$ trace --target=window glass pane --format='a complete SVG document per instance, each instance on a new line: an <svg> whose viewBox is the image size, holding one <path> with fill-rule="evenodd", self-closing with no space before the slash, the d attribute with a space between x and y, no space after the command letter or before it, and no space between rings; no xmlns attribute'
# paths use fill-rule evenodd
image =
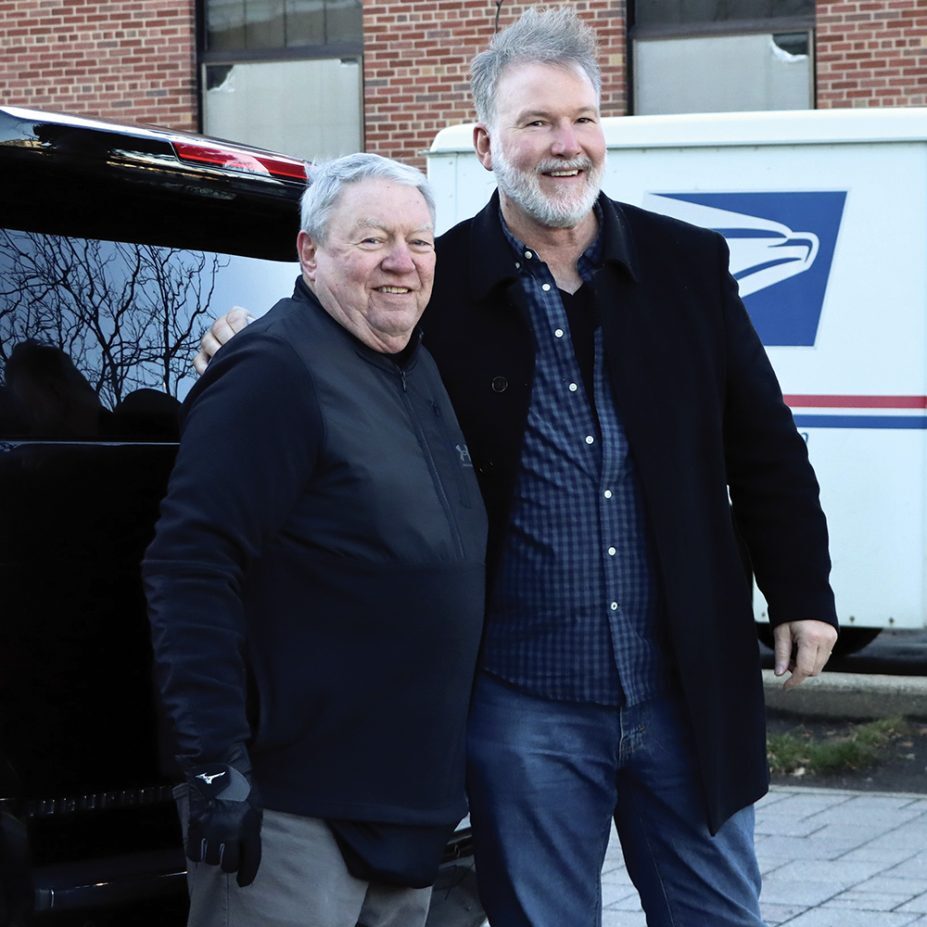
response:
<svg viewBox="0 0 927 927"><path fill-rule="evenodd" d="M195 379L190 360L211 317L237 302L263 312L275 298L290 293L297 271L295 264L173 248L0 229L0 437L18 436L54 440L170 440L177 437L177 408Z"/></svg>
<svg viewBox="0 0 927 927"><path fill-rule="evenodd" d="M721 23L732 20L751 20L814 15L814 0L639 0L635 4L635 21L637 25L695 24Z"/></svg>
<svg viewBox="0 0 927 927"><path fill-rule="evenodd" d="M767 33L750 35L722 35L639 40L634 43L634 107L637 114L654 114L812 108L812 70L808 34L785 34L774 36Z"/></svg>
<svg viewBox="0 0 927 927"><path fill-rule="evenodd" d="M360 42L362 38L362 15L361 0L207 0L207 50L214 51L245 49L264 49L323 45L329 43Z"/></svg>
<svg viewBox="0 0 927 927"><path fill-rule="evenodd" d="M778 33L773 35L773 40L778 47L789 54L795 56L807 56L810 52L810 34L806 32L798 32L796 33Z"/></svg>
<svg viewBox="0 0 927 927"><path fill-rule="evenodd" d="M208 0L206 11L207 29L206 46L209 50L241 49L245 47L245 0Z"/></svg>
<svg viewBox="0 0 927 927"><path fill-rule="evenodd" d="M362 14L360 0L326 0L327 15L326 20L326 37L328 42L337 42L362 41Z"/></svg>
<svg viewBox="0 0 927 927"><path fill-rule="evenodd" d="M287 0L286 17L286 43L288 47L324 44L326 39L325 32L325 11L324 0Z"/></svg>
<svg viewBox="0 0 927 927"><path fill-rule="evenodd" d="M260 313L279 297L291 293L298 265L209 252L0 228L0 589L0 716L3 720L3 760L22 779L21 797L45 798L153 785L159 778L150 668L150 634L138 566L152 535L176 449L179 405L192 384L191 355L209 316L239 302ZM70 822L62 851L86 845L115 856L122 828L98 822L93 811L87 823ZM137 819L147 846L178 846L174 830L162 827L154 805ZM195 223L201 213L194 199L181 220ZM143 206L138 221L144 234L146 224ZM57 852L47 840L42 852Z"/></svg>
<svg viewBox="0 0 927 927"><path fill-rule="evenodd" d="M251 49L274 48L282 48L285 44L285 28L283 3L279 0L246 0L246 48Z"/></svg>
<svg viewBox="0 0 927 927"><path fill-rule="evenodd" d="M362 125L362 70L359 61L338 58L307 60L238 63L224 70L224 80L216 81L210 74L214 66L208 66L204 102L204 126L206 134L272 149L311 161L329 159L360 150L363 146ZM306 118L294 118L293 101L297 96L299 100L299 112Z"/></svg>

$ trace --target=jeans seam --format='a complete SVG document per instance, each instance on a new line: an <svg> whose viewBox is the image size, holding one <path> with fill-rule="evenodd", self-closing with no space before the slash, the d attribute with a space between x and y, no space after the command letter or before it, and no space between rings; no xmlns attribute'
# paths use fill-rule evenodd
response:
<svg viewBox="0 0 927 927"><path fill-rule="evenodd" d="M594 925L601 924L602 912L603 905L602 900L601 869L604 862L611 835L612 821L604 831L604 838L600 846L599 861L599 876L595 879L596 889L594 904L594 908L590 922Z"/></svg>
<svg viewBox="0 0 927 927"><path fill-rule="evenodd" d="M677 923L672 907L670 903L670 899L665 887L665 882L660 868L657 862L657 854L655 854L648 831L644 825L643 819L635 812L641 830L645 835L644 839L650 861L654 872L659 883L670 925L674 927Z"/></svg>

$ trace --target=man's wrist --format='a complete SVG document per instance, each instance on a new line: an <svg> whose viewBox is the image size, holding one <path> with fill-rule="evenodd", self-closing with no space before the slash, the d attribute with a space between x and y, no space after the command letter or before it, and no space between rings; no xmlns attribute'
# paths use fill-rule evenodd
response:
<svg viewBox="0 0 927 927"><path fill-rule="evenodd" d="M213 763L189 770L186 773L188 785L207 800L245 801L252 792L251 778L229 763Z"/></svg>

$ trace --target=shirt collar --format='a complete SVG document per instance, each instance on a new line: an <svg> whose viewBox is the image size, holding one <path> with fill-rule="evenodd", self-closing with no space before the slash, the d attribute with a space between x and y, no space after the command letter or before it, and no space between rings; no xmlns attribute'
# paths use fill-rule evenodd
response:
<svg viewBox="0 0 927 927"><path fill-rule="evenodd" d="M619 204L611 200L601 191L593 206L598 228L596 236L579 260L581 276L585 279L605 264L612 263L623 266L633 279L637 279L630 241L630 234L626 226L626 221ZM497 192L492 202L499 225L515 259L513 273L522 265L527 251L533 253L531 247L522 242L507 225L501 210Z"/></svg>

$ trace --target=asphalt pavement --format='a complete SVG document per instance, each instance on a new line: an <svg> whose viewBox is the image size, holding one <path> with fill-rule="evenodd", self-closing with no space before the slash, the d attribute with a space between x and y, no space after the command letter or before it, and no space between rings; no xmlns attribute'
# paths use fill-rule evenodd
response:
<svg viewBox="0 0 927 927"><path fill-rule="evenodd" d="M769 927L927 927L927 794L863 792L795 786L775 786L757 806L756 845L763 876L761 911ZM769 670L763 671L767 702L778 709L820 716L867 718L897 715L927 719L927 676L896 675L897 663L882 656L894 647L915 668L927 658L927 635L900 635L883 640L880 656L843 657L841 669L850 661L874 660L876 672L828 672L788 692ZM612 838L603 870L603 927L646 927L637 894L624 867L617 839ZM692 924L680 927L712 927Z"/></svg>

